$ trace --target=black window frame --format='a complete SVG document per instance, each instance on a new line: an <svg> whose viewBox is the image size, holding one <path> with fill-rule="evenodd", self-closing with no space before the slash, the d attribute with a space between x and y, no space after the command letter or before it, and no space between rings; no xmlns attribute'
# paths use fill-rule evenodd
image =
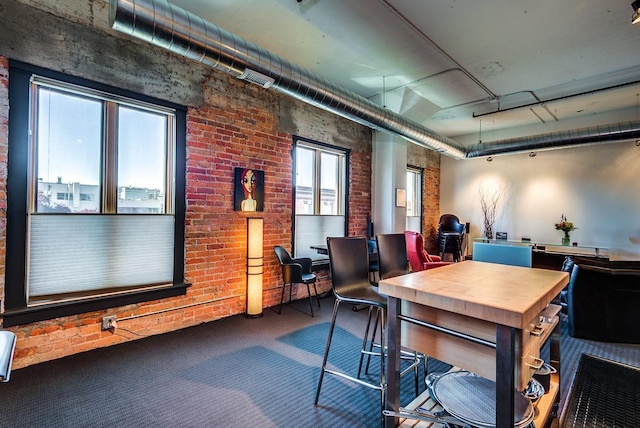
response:
<svg viewBox="0 0 640 428"><path fill-rule="evenodd" d="M296 221L296 190L295 175L297 170L296 157L296 149L299 144L306 145L316 146L320 149L325 148L329 151L333 151L342 152L345 160L344 183L344 199L343 214L345 219L344 224L344 236L348 236L349 225L350 199L350 183L351 149L334 145L295 135L294 134L291 155L293 163L292 174L292 232L291 239L292 253L296 255L296 233L295 229ZM329 268L329 263L328 258L322 258L313 262L312 270L317 271Z"/></svg>
<svg viewBox="0 0 640 428"><path fill-rule="evenodd" d="M5 295L3 323L6 327L73 315L186 294L187 284L184 280L186 165L186 107L104 84L16 61L9 60L9 120L6 228ZM125 294L96 296L74 301L67 301L29 307L27 303L26 283L28 184L29 153L30 79L33 74L169 108L175 110L176 126L174 209L175 222L174 233L174 263L173 282L171 286L156 289L132 291Z"/></svg>

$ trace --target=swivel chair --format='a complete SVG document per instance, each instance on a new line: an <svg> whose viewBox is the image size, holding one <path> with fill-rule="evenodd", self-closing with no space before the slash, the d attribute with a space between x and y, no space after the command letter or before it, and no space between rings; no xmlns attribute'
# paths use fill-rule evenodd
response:
<svg viewBox="0 0 640 428"><path fill-rule="evenodd" d="M312 297L310 289L312 283L319 308L320 302L317 292L316 285L316 276L311 271L312 262L310 258L301 258L293 259L285 248L281 246L274 246L274 251L279 260L282 270L282 275L284 283L282 289L281 300L278 313L281 314L282 307L285 289L289 284L289 302L291 302L292 294L292 285L295 283L301 283L306 285L308 291L311 316L314 317L313 308Z"/></svg>

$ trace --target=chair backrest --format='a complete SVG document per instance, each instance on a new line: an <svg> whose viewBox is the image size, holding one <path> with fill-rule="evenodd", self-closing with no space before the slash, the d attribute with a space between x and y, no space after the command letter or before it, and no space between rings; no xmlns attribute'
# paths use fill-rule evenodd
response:
<svg viewBox="0 0 640 428"><path fill-rule="evenodd" d="M390 278L408 273L408 261L405 236L404 232L395 234L382 234L376 235L376 239L378 246L378 253L379 273L380 279Z"/></svg>
<svg viewBox="0 0 640 428"><path fill-rule="evenodd" d="M327 245L330 262L330 270L333 290L339 297L349 296L353 295L355 290L365 288L370 288L369 274L368 250L366 237L327 237Z"/></svg>
<svg viewBox="0 0 640 428"><path fill-rule="evenodd" d="M439 220L439 229L443 232L453 232L462 233L464 230L464 225L461 224L458 217L453 214L443 214ZM462 229L459 227L462 226Z"/></svg>
<svg viewBox="0 0 640 428"><path fill-rule="evenodd" d="M424 270L424 263L432 262L424 248L422 235L413 231L404 231L405 235L407 256L413 272Z"/></svg>
<svg viewBox="0 0 640 428"><path fill-rule="evenodd" d="M282 265L289 264L293 262L291 257L289 253L284 247L280 246L274 246L274 251L279 260L280 264Z"/></svg>

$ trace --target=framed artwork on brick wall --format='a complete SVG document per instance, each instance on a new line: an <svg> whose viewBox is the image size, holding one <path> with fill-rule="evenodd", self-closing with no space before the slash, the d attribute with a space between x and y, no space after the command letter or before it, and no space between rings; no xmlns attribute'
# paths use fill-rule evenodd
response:
<svg viewBox="0 0 640 428"><path fill-rule="evenodd" d="M264 171L246 168L235 168L234 175L234 211L241 211L250 212L257 211L263 211L264 207Z"/></svg>

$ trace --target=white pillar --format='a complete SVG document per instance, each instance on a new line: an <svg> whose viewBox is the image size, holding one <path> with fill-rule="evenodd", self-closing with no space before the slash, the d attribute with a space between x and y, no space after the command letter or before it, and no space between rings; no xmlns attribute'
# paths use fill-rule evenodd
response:
<svg viewBox="0 0 640 428"><path fill-rule="evenodd" d="M406 189L407 143L405 139L380 131L373 132L372 153L372 213L371 217L374 224L374 234L391 233L399 233L405 231L406 219L406 207L396 207L396 189Z"/></svg>

